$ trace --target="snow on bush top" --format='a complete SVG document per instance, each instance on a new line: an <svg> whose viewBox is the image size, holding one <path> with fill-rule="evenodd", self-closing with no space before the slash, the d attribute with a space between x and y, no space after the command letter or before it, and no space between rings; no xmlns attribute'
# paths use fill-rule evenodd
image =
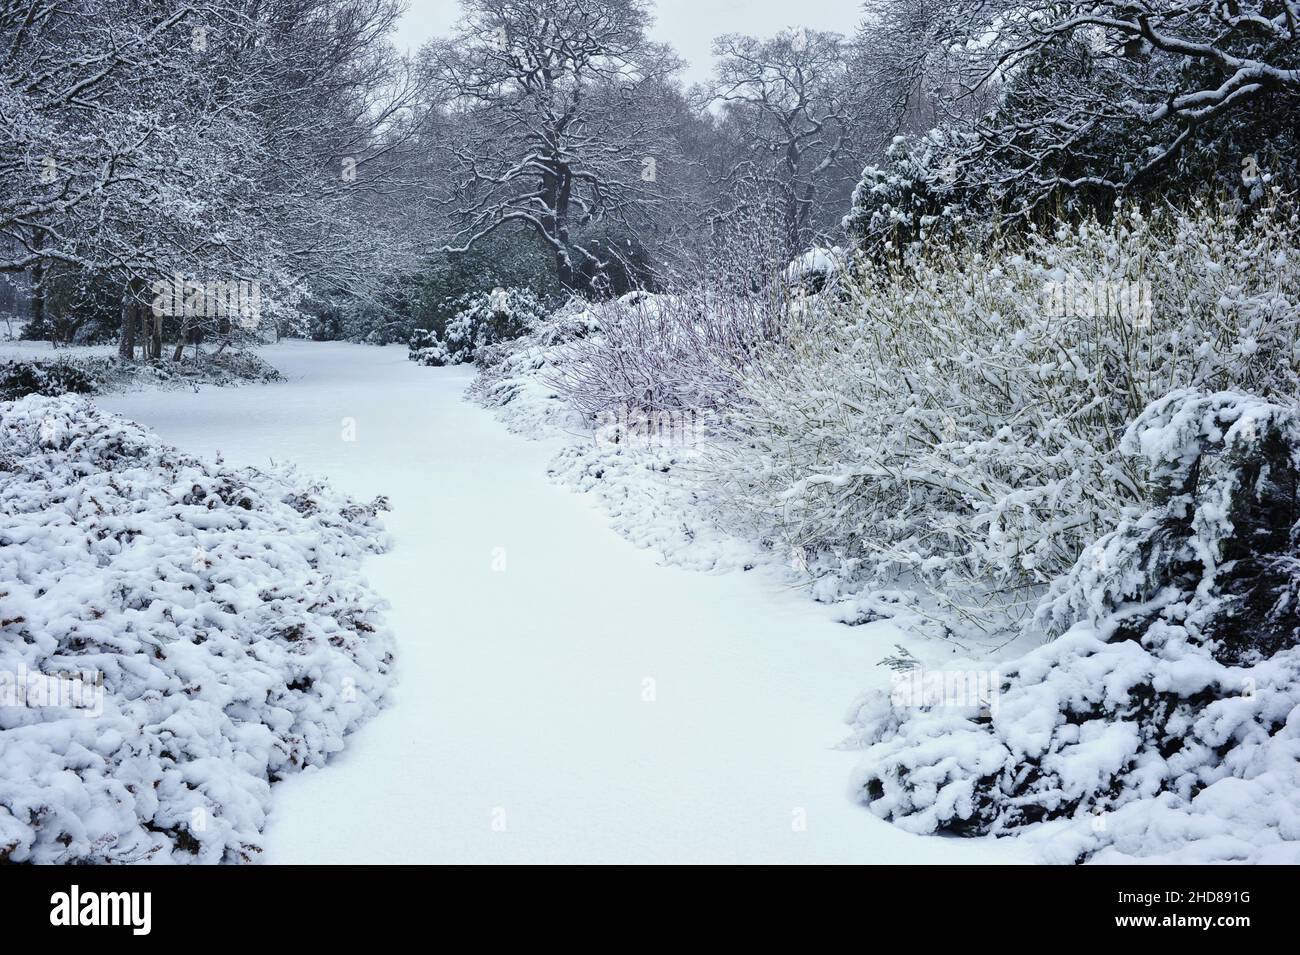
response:
<svg viewBox="0 0 1300 955"><path fill-rule="evenodd" d="M289 470L234 469L184 455L132 422L99 410L82 397L30 397L0 404L0 705L0 862L227 862L255 860L272 782L341 750L344 735L376 712L385 696L393 650L380 616L382 605L357 574L360 557L387 546L375 513L384 502L363 506ZM80 708L54 706L35 689L56 673L81 677Z"/></svg>
<svg viewBox="0 0 1300 955"><path fill-rule="evenodd" d="M536 324L546 319L547 308L531 290L516 288L497 288L487 292L465 295L456 301L457 312L447 325L444 336L439 336L435 330L417 329L411 339L409 359L422 364L440 366L475 361L480 352L500 343L510 341L528 333Z"/></svg>
<svg viewBox="0 0 1300 955"><path fill-rule="evenodd" d="M535 435L551 426L563 429L584 427L586 423L579 412L568 403L553 382L574 344L597 332L600 325L591 303L575 298L553 313L533 322L525 335L484 347L475 359L481 371L467 393L486 407L500 408L510 406L504 419L510 430Z"/></svg>
<svg viewBox="0 0 1300 955"><path fill-rule="evenodd" d="M865 698L852 717L867 753L857 776L858 790L874 812L914 832L1025 833L1049 861L1157 859L1166 862L1300 862L1300 443L1298 410L1230 392L1207 394L1184 388L1152 403L1134 420L1121 443L1128 454L1144 456L1151 469L1149 501L1082 554L1072 571L1054 586L1039 612L1044 624L1063 634L986 680L987 697L901 694Z"/></svg>
<svg viewBox="0 0 1300 955"><path fill-rule="evenodd" d="M849 264L848 257L843 249L837 246L832 247L814 246L791 261L784 270L784 280L787 286L814 292L820 292L847 271Z"/></svg>
<svg viewBox="0 0 1300 955"><path fill-rule="evenodd" d="M1148 495L1156 507L1121 521L1116 530L1089 547L1070 572L1055 582L1036 613L1039 626L1048 633L1059 633L1080 620L1096 626L1125 603L1160 601L1184 589L1193 590L1202 615L1222 611L1208 596L1223 584L1231 565L1253 565L1259 554L1272 555L1288 551L1291 528L1300 519L1286 475L1300 474L1300 429L1294 409L1229 391L1201 395L1193 389L1178 389L1150 404L1125 431L1120 450L1129 457L1146 460ZM1179 578L1188 565L1202 575L1193 581ZM1258 568L1251 567L1255 585L1260 583ZM1266 626L1264 620L1255 620L1256 629Z"/></svg>

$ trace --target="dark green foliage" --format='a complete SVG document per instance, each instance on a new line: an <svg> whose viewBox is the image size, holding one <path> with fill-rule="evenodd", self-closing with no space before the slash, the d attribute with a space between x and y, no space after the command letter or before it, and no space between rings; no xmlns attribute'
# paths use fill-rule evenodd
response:
<svg viewBox="0 0 1300 955"><path fill-rule="evenodd" d="M529 234L503 232L485 239L481 245L464 254L438 254L418 273L404 276L376 301L360 303L341 294L336 299L319 303L314 311L310 335L315 340L347 340L378 344L409 342L418 330L428 330L442 337L453 317L462 309L468 297L499 287L526 290L551 307L560 303L552 256Z"/></svg>
<svg viewBox="0 0 1300 955"><path fill-rule="evenodd" d="M98 383L80 367L61 362L30 362L11 360L0 366L0 400L13 400L34 394L49 397L67 393L83 394L94 393Z"/></svg>
<svg viewBox="0 0 1300 955"><path fill-rule="evenodd" d="M409 350L408 358L412 361L431 367L440 367L450 363L448 351L437 332L430 329L417 329L413 334L408 344Z"/></svg>
<svg viewBox="0 0 1300 955"><path fill-rule="evenodd" d="M1222 193L1246 209L1257 205L1273 187L1291 188L1300 169L1300 80L1300 41L1273 5L1271 25L1231 5L1185 0L1154 16L1155 33L1143 33L1138 7L1115 0L1025 7L940 2L923 18L884 38L896 47L924 50L939 60L955 55L947 67L986 77L982 89L992 108L957 121L964 87L935 78L924 94L947 120L896 141L882 161L866 168L847 223L859 247L873 252L922 239L941 245L956 221L985 238L1000 229L1091 217L1105 221L1119 198L1181 205L1201 195ZM1010 56L1015 67L988 71L999 54ZM963 39L974 41L959 55Z"/></svg>
<svg viewBox="0 0 1300 955"><path fill-rule="evenodd" d="M518 338L526 333L547 315L548 306L527 289L497 289L490 292L463 296L455 301L456 312L441 334L435 329L417 329L410 341L410 359L419 363L434 366L471 362L485 348Z"/></svg>

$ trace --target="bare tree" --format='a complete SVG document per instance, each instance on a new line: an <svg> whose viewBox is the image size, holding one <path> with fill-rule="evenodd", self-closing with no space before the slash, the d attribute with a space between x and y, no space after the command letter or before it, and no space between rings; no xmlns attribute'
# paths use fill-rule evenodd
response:
<svg viewBox="0 0 1300 955"><path fill-rule="evenodd" d="M960 27L956 7L946 0L865 0L863 21L854 44L854 71L872 110L872 121L879 124L881 133L922 135L937 127L966 129L978 122L995 106L999 88L996 81L979 83L980 67L953 30ZM981 0L967 7L978 15Z"/></svg>
<svg viewBox="0 0 1300 955"><path fill-rule="evenodd" d="M424 62L449 105L447 119L456 139L443 143L452 177L454 236L443 251L461 253L502 228L523 228L541 238L554 253L558 278L562 286L587 293L600 286L613 268L631 269L625 255L626 243L654 218L664 203L664 185L676 154L665 107L674 92L668 82L680 64L667 48L646 38L647 4L641 0L469 0L455 37L425 49ZM603 241L592 234L599 225L607 228Z"/></svg>
<svg viewBox="0 0 1300 955"><path fill-rule="evenodd" d="M172 51L188 38L186 25L195 8L183 4L147 6L127 0L106 0L91 11L83 4L18 0L0 6L0 116L0 234L9 239L0 272L30 271L35 302L40 302L44 268L51 262L84 265L72 237L76 223L99 220L107 203L140 182L134 163L158 132L157 115L133 108L159 92L147 77L163 75Z"/></svg>
<svg viewBox="0 0 1300 955"><path fill-rule="evenodd" d="M810 245L815 235L842 215L849 193L862 166L868 132L864 127L867 105L851 75L851 47L839 34L801 29L785 32L768 41L740 35L725 35L714 42L718 72L706 99L723 106L723 132L736 142L735 156L724 172L722 184L733 201L741 194L749 201L766 194L778 207L786 254L794 254Z"/></svg>

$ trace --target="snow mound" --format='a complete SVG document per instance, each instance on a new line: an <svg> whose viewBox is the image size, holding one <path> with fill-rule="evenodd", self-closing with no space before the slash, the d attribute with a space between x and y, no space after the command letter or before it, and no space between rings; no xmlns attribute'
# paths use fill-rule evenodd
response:
<svg viewBox="0 0 1300 955"><path fill-rule="evenodd" d="M567 354L575 344L597 330L597 320L588 303L576 299L550 315L532 321L527 335L487 346L478 353L476 362L482 370L467 394L484 407L496 409L509 430L534 436L551 431L586 432L591 423L567 401L556 383Z"/></svg>
<svg viewBox="0 0 1300 955"><path fill-rule="evenodd" d="M817 293L832 285L848 268L848 257L844 249L837 246L832 247L814 246L792 260L784 270L784 280L787 286Z"/></svg>
<svg viewBox="0 0 1300 955"><path fill-rule="evenodd" d="M272 783L343 748L345 734L376 713L387 693L393 644L381 621L382 604L357 574L361 556L387 547L376 513L385 502L361 505L289 470L234 469L185 455L134 423L98 409L83 397L30 397L0 404L0 697L0 862L235 862L256 859ZM88 692L55 695L47 690L55 679Z"/></svg>
<svg viewBox="0 0 1300 955"><path fill-rule="evenodd" d="M484 407L502 409L500 416L512 432L536 435L552 428L563 430L586 430L587 424L582 417L564 398L554 385L550 374L554 371L554 351L564 346L547 346L530 342L501 356L497 363L482 370L471 386L469 396Z"/></svg>
<svg viewBox="0 0 1300 955"><path fill-rule="evenodd" d="M1152 403L1127 430L1122 450L1148 470L1149 503L1092 546L1043 600L1038 620L1056 639L1002 669L983 694L921 699L907 693L863 697L850 717L866 753L853 784L872 811L913 833L1020 834L1050 862L1300 862L1300 473L1300 416L1295 409L1228 392L1205 395L1183 389Z"/></svg>
<svg viewBox="0 0 1300 955"><path fill-rule="evenodd" d="M638 546L651 550L672 565L702 571L748 570L771 557L749 542L730 537L718 527L698 486L699 444L708 437L709 413L610 411L583 413L576 408L560 382L572 359L601 335L601 313L612 306L574 301L533 326L528 336L501 344L479 356L484 368L467 393L472 400L494 411L510 431L535 437L553 437L565 440L548 467L548 475L555 483L595 497L611 518L611 527ZM633 291L611 304L616 308L640 307L654 312L663 307L666 297Z"/></svg>
<svg viewBox="0 0 1300 955"><path fill-rule="evenodd" d="M693 471L700 465L698 451L691 442L693 425L678 426L675 433L646 435L647 424L640 421L620 421L595 427L587 442L567 445L554 457L547 471L552 480L573 490L593 495L610 517L611 527L635 545L652 551L666 564L699 571L747 570L774 561L771 552L765 553L750 542L729 536L713 521L709 504Z"/></svg>

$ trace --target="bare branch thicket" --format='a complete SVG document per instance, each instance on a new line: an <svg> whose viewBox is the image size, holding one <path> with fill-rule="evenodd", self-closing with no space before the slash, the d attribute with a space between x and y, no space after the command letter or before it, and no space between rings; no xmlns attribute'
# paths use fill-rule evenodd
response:
<svg viewBox="0 0 1300 955"><path fill-rule="evenodd" d="M767 41L734 33L716 39L714 49L718 64L711 86L698 95L702 105L719 111L718 131L724 144L714 184L719 193L714 208L714 222L740 217L760 226L765 217L774 215L781 245L780 256L785 262L817 241L834 234L866 157L871 154L878 124L871 120L875 106L864 94L855 66L854 47L839 34L802 29L783 32Z"/></svg>
<svg viewBox="0 0 1300 955"><path fill-rule="evenodd" d="M638 244L653 240L653 225L671 212L672 178L677 149L669 120L677 93L670 81L680 63L668 48L646 38L647 4L638 0L471 0L454 38L428 45L422 56L456 136L441 144L453 182L453 237L441 251L462 253L501 229L525 229L541 239L554 253L559 282L564 288L583 293L598 291L617 273L631 285L640 267Z"/></svg>

